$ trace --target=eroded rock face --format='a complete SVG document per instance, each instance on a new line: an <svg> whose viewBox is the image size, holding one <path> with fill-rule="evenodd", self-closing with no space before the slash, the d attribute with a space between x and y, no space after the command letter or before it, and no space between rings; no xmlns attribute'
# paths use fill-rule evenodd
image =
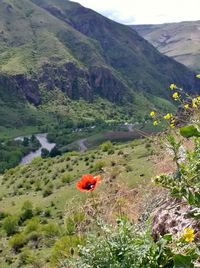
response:
<svg viewBox="0 0 200 268"><path fill-rule="evenodd" d="M74 62L69 62L60 67L56 66L49 65L44 65L38 79L39 83L43 85L46 90L51 90L57 88L63 91L69 97L73 99L78 99L81 97L88 101L93 101L94 95L98 95L107 99L112 102L118 102L122 101L123 92L127 90L123 83L113 75L113 74L109 69L95 66L90 68L89 70L79 68Z"/></svg>
<svg viewBox="0 0 200 268"><path fill-rule="evenodd" d="M40 104L41 100L39 89L39 86L37 80L32 79L20 74L13 77L14 81L16 81L16 86L18 90L18 91L22 93L22 97L23 95L28 101L36 106Z"/></svg>
<svg viewBox="0 0 200 268"><path fill-rule="evenodd" d="M92 89L89 83L89 75L87 71L83 69L79 68L78 68L76 64L72 62L70 62L60 66L49 64L47 64L43 66L41 71L38 75L38 83L42 85L46 90L52 90L56 88L57 88L64 92L70 98L74 99L78 99L81 97L90 102L93 98L93 94Z"/></svg>
<svg viewBox="0 0 200 268"><path fill-rule="evenodd" d="M116 103L121 102L123 94L127 89L124 85L109 69L95 66L90 68L89 70L80 68L74 62L70 62L60 66L49 64L43 65L40 72L36 76L35 78L28 78L24 75L18 75L14 77L16 84L17 88L21 89L22 94L27 100L35 105L40 104L41 100L39 87L42 86L45 90L49 91L55 89L55 88L59 89L66 94L69 98L74 99L84 98L87 101L92 101L95 95L98 95L109 100L110 101Z"/></svg>
<svg viewBox="0 0 200 268"><path fill-rule="evenodd" d="M37 81L31 78L26 77L26 75L21 75L23 74L12 76L10 76L2 74L0 76L0 98L6 102L11 102L12 100L16 101L18 100L22 101L26 99L31 103L35 105L39 105L41 100L40 97L39 89Z"/></svg>
<svg viewBox="0 0 200 268"><path fill-rule="evenodd" d="M69 62L60 66L51 64L47 64L43 65L40 71L32 76L29 76L22 74L11 76L5 76L3 84L7 87L12 88L12 93L17 95L19 98L28 100L32 104L37 105L41 104L41 100L40 87L48 91L52 90L56 88L59 89L66 94L69 98L74 99L84 98L87 101L93 101L94 96L97 95L107 99L112 102L117 103L121 102L122 100L123 93L127 91L126 87L109 69L101 67L92 66L89 70L81 68L72 62Z"/></svg>
<svg viewBox="0 0 200 268"><path fill-rule="evenodd" d="M123 92L126 92L127 90L123 83L118 79L114 76L110 70L106 68L96 67L94 67L90 69L90 83L91 87L95 90L95 93L99 95L108 99L109 101L117 103L117 102L121 102L123 98Z"/></svg>
<svg viewBox="0 0 200 268"><path fill-rule="evenodd" d="M196 239L198 239L200 235L200 221L195 220L190 216L191 214L192 207L182 200L169 197L168 197L166 201L158 208L157 208L153 214L152 233L154 240L158 240L160 234L162 236L168 233L175 234L182 233L184 228L189 227L193 228L195 231L196 235Z"/></svg>

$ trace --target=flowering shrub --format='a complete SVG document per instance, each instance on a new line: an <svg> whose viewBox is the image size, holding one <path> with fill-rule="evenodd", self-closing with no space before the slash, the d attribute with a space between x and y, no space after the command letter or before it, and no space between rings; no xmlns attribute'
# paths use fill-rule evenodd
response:
<svg viewBox="0 0 200 268"><path fill-rule="evenodd" d="M200 115L199 111L200 105L200 96L195 97L191 97L180 88L178 88L175 84L171 84L170 88L173 92L177 91L171 96L176 100L180 102L183 116L177 115L176 116L169 113L167 115L163 116L164 120L171 120L170 125L174 127L176 123L180 125L179 133L180 133L179 141L177 141L173 135L166 136L168 141L171 149L173 151L174 157L173 159L177 166L177 171L173 174L162 174L155 178L155 182L160 185L170 190L171 195L177 198L182 198L195 208L194 210L195 212L193 216L198 218L200 215L200 187L199 183L200 173ZM180 148L183 146L182 141L180 137L189 138L193 138L194 144L194 149L191 151L187 151L185 157L183 158L180 152ZM153 116L153 120L155 121L156 112ZM200 78L200 74L195 77ZM177 130L175 133L177 138ZM149 114L152 115L152 112Z"/></svg>
<svg viewBox="0 0 200 268"><path fill-rule="evenodd" d="M200 173L200 139L195 139L195 147L193 151L186 154L186 158L184 162L179 163L178 161L180 156L177 156L176 159L178 165L178 169L176 173L172 174L162 174L155 178L155 182L170 190L171 194L175 197L184 198L189 204L195 206L197 210L199 208L200 213L200 187L199 183ZM180 143L178 143L177 148L180 148ZM178 155L176 154L174 148L174 155Z"/></svg>
<svg viewBox="0 0 200 268"><path fill-rule="evenodd" d="M185 93L184 93L183 89L179 88L174 84L170 84L170 88L173 92L172 97L175 101L180 102L180 109L179 107L180 114L174 115L170 113L162 116L155 112L149 114L153 119L153 123L155 126L155 121L160 122L164 120L168 122L171 128L175 128L171 134L166 137L174 157L173 158L174 162L176 163L177 169L173 174L162 174L154 179L156 183L168 189L172 196L184 201L186 204L190 205L190 217L193 217L195 221L200 219L200 183L199 185L200 174L200 115L199 111L200 107L200 96L192 97ZM181 252L182 248L182 243L193 243L193 247L190 244L190 248L193 248L192 252L188 252L188 256L191 257L196 254L199 264L199 241L193 229L189 226L183 230L183 232L180 245L178 242L176 245L177 252ZM184 148L184 138L192 138L193 144L193 149L183 152L180 148ZM197 263L193 263L192 266L188 266L185 264L179 267L199 267ZM200 74L195 77L200 78Z"/></svg>
<svg viewBox="0 0 200 268"><path fill-rule="evenodd" d="M161 114L157 111L151 111L149 115L153 120L153 125L156 125L155 126L164 121L167 125L173 128L177 125L181 126L185 126L185 129L184 127L180 129L181 135L185 137L191 137L193 136L200 137L199 122L200 96L192 97L181 88L177 87L175 84L171 84L169 88L172 92L171 98L178 103L180 104L179 109L180 113L176 114L168 113L164 115ZM200 78L200 76L197 75L197 78Z"/></svg>

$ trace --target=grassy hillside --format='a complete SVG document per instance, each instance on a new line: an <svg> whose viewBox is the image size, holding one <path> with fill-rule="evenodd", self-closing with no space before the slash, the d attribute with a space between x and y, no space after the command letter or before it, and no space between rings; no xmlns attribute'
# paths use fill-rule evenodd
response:
<svg viewBox="0 0 200 268"><path fill-rule="evenodd" d="M54 267L58 267L58 262L57 258L62 258L62 252L57 252L56 245L64 239L70 240L66 254L71 247L84 240L84 235L92 223L89 218L86 219L81 211L82 205L87 206L87 202L88 195L84 193L81 195L75 187L76 181L84 174L88 172L101 175L103 179L103 183L96 194L96 198L100 200L108 195L114 197L107 202L108 209L104 215L110 221L114 220L119 213L119 205L110 213L109 208L118 203L122 202L125 210L124 204L132 199L134 204L130 208L130 217L137 219L137 215L141 212L141 207L133 201L142 200L148 195L148 185L150 185L150 179L153 173L153 166L151 156L153 152L153 147L148 140L136 140L123 145L104 145L100 148L83 153L69 153L62 156L51 159L35 159L31 164L17 167L8 171L5 175L0 177L1 188L0 193L0 230L1 242L0 267L50 267L50 263ZM81 222L83 227L87 221L88 227L82 233L82 239L77 228ZM11 229L7 229L8 222L10 222ZM142 186L146 185L146 191ZM18 237L22 243L18 242ZM14 231L12 228L14 223Z"/></svg>
<svg viewBox="0 0 200 268"><path fill-rule="evenodd" d="M179 62L196 71L200 71L200 47L199 43L200 39L199 26L200 28L200 21L193 21L189 22L171 23L166 24L154 25L136 25L130 26L134 29L142 36L151 43L162 53L173 58Z"/></svg>
<svg viewBox="0 0 200 268"><path fill-rule="evenodd" d="M36 127L40 125L46 126L62 119L74 118L78 113L83 119L88 117L88 107L90 107L91 114L90 119L94 116L108 119L110 115L110 110L114 109L119 117L123 117L125 112L127 116L135 118L143 116L146 110L161 104L154 100L159 97L162 103L163 97L167 96L166 89L170 83L174 82L190 90L194 87L193 73L182 65L162 55L134 31L128 27L112 21L76 3L56 0L51 1L23 0L6 0L0 3L0 99L1 103L0 114L0 126L21 128L25 125ZM99 102L104 103L103 116L99 111ZM81 110L77 103L82 99Z"/></svg>

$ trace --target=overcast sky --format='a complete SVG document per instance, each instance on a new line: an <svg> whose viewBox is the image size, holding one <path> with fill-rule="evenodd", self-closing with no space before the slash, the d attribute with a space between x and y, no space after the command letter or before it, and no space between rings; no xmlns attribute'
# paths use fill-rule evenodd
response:
<svg viewBox="0 0 200 268"><path fill-rule="evenodd" d="M126 24L150 24L170 22L174 22L194 20L200 20L200 0L76 0L73 2L78 2L84 6L88 7L95 10L100 13L116 21Z"/></svg>

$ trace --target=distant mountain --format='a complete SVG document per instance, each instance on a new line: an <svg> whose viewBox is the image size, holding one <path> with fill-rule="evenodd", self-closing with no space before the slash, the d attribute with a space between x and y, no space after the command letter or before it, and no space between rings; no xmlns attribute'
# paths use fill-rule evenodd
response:
<svg viewBox="0 0 200 268"><path fill-rule="evenodd" d="M83 100L87 102L94 103L99 98L119 107L130 107L133 115L144 114L146 109L151 106L162 105L162 98L167 96L166 87L173 82L190 90L195 88L194 74L184 66L169 58L159 53L156 49L129 27L116 23L89 9L83 7L76 3L65 0L5 0L0 2L0 103L0 125L9 125L38 124L36 114L40 111L40 124L47 113L52 114L58 113L59 116L70 117L70 107L66 109L66 102ZM76 106L75 115L80 107ZM108 105L104 105L104 111ZM98 112L98 116L102 114Z"/></svg>
<svg viewBox="0 0 200 268"><path fill-rule="evenodd" d="M168 56L172 57L179 62L196 71L200 71L200 20L198 21L183 22L177 23L173 23L154 25L132 25L131 27L135 30L142 36L151 43L162 53Z"/></svg>

